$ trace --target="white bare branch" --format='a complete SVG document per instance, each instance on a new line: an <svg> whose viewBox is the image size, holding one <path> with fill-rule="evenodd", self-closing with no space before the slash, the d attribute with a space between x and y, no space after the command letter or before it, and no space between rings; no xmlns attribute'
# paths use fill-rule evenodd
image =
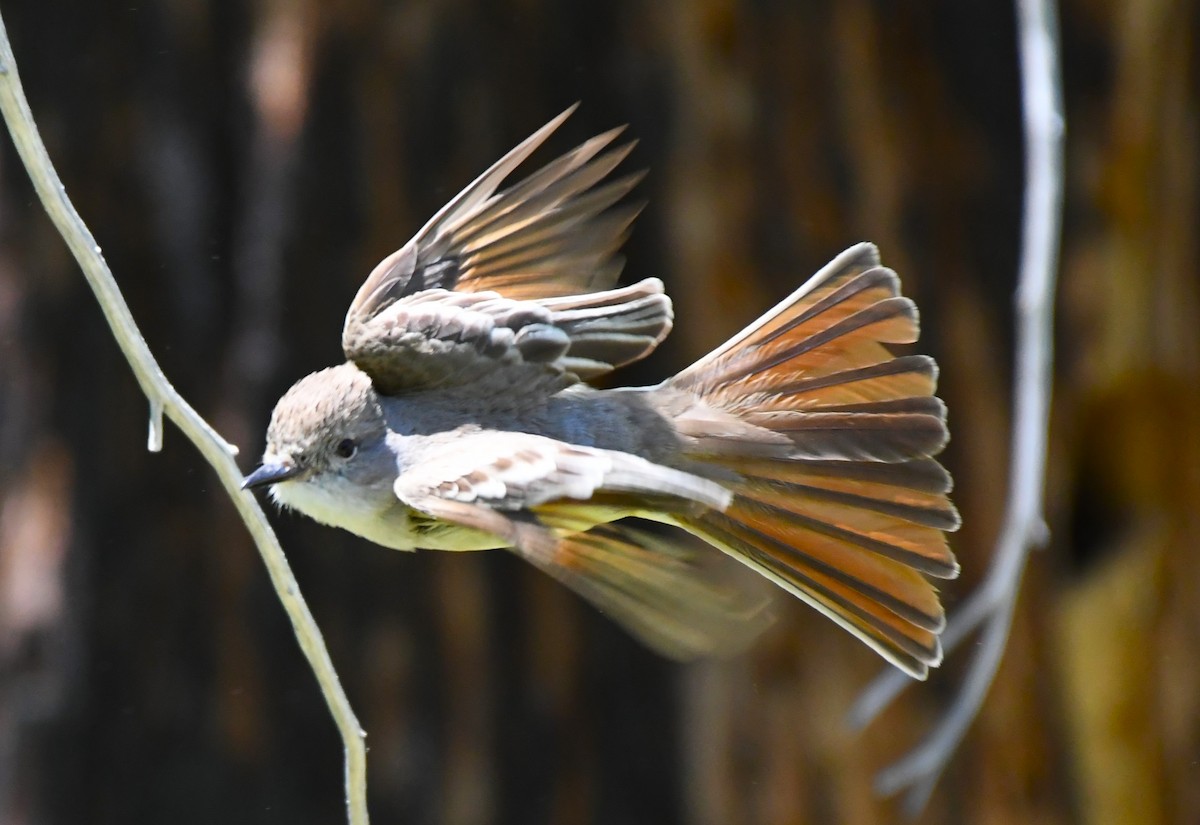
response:
<svg viewBox="0 0 1200 825"><path fill-rule="evenodd" d="M960 690L947 712L923 742L877 777L877 788L886 795L907 789L905 808L912 815L920 812L944 769L980 709L995 676L1006 647L1022 576L1030 551L1047 540L1043 501L1053 362L1053 311L1062 217L1064 121L1058 56L1057 17L1053 0L1016 0L1026 155L1026 182L1023 219L1023 242L1016 305L1016 339L1012 452L1006 513L993 562L983 583L950 621L942 639L947 654L983 624L981 643ZM884 710L911 680L897 670L882 674L861 694L849 716L855 728L866 726Z"/></svg>
<svg viewBox="0 0 1200 825"><path fill-rule="evenodd" d="M172 420L212 466L245 523L260 552L276 592L287 613L301 647L312 668L342 738L345 750L345 777L349 822L353 825L367 825L364 734L345 695L318 628L303 598L281 547L254 495L241 490L242 475L234 460L237 449L225 441L171 386L151 353L93 237L68 198L42 142L25 97L4 23L0 18L0 111L42 204L78 262L101 307L111 329L150 404L149 450L156 451L162 447L162 415Z"/></svg>

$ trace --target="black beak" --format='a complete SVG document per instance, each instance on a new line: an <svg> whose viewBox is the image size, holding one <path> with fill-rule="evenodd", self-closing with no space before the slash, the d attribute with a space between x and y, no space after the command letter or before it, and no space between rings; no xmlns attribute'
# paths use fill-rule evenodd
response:
<svg viewBox="0 0 1200 825"><path fill-rule="evenodd" d="M301 467L294 465L265 463L244 478L241 489L250 489L268 486L291 478L301 473Z"/></svg>

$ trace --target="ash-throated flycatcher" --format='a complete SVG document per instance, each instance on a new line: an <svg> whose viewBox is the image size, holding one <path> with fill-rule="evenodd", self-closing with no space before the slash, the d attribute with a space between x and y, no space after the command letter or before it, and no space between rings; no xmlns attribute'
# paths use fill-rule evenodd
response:
<svg viewBox="0 0 1200 825"><path fill-rule="evenodd" d="M657 278L615 289L622 262L617 251L640 207L619 203L642 176L608 178L633 145L607 151L620 129L595 137L502 192L497 187L571 114L569 109L520 144L439 211L410 242L378 264L352 302L341 336L347 363L305 376L280 399L272 416L262 465L246 478L244 487L270 486L278 503L391 548L459 550L509 549L566 583L653 647L679 659L721 650L762 626L759 600L709 572L701 557L707 548L636 526L639 518L690 532L817 608L900 668L921 679L939 660L944 613L928 576L951 579L959 571L945 536L960 520L948 497L952 479L934 458L947 441L944 404L934 396L937 366L925 355L894 356L887 345L913 343L918 337L917 310L869 243L849 248L768 313L711 354L655 387L596 390L583 383L649 354L672 328L672 306Z"/></svg>

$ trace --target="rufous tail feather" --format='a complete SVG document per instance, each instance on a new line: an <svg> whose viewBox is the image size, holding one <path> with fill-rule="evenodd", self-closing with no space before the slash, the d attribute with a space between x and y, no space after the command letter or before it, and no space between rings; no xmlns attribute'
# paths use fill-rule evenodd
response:
<svg viewBox="0 0 1200 825"><path fill-rule="evenodd" d="M919 335L916 305L900 295L896 274L880 265L876 247L862 243L843 253L787 299L722 347L667 382L657 393L684 437L688 457L709 468L736 494L728 509L681 517L678 522L817 608L903 670L920 679L942 659L938 635L946 621L936 590L927 577L954 578L959 570L945 538L960 522L950 499L951 477L934 458L948 441L944 404L934 396L937 372L933 359L918 355L894 356L888 345L913 343Z"/></svg>

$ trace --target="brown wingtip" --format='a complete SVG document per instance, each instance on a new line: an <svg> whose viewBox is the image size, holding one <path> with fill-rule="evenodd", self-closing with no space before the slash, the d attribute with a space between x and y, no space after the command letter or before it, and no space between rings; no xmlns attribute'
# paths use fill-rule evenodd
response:
<svg viewBox="0 0 1200 825"><path fill-rule="evenodd" d="M556 116L549 121L539 132L543 130L549 129L549 131L553 131L575 113L581 105L582 101L577 100Z"/></svg>

